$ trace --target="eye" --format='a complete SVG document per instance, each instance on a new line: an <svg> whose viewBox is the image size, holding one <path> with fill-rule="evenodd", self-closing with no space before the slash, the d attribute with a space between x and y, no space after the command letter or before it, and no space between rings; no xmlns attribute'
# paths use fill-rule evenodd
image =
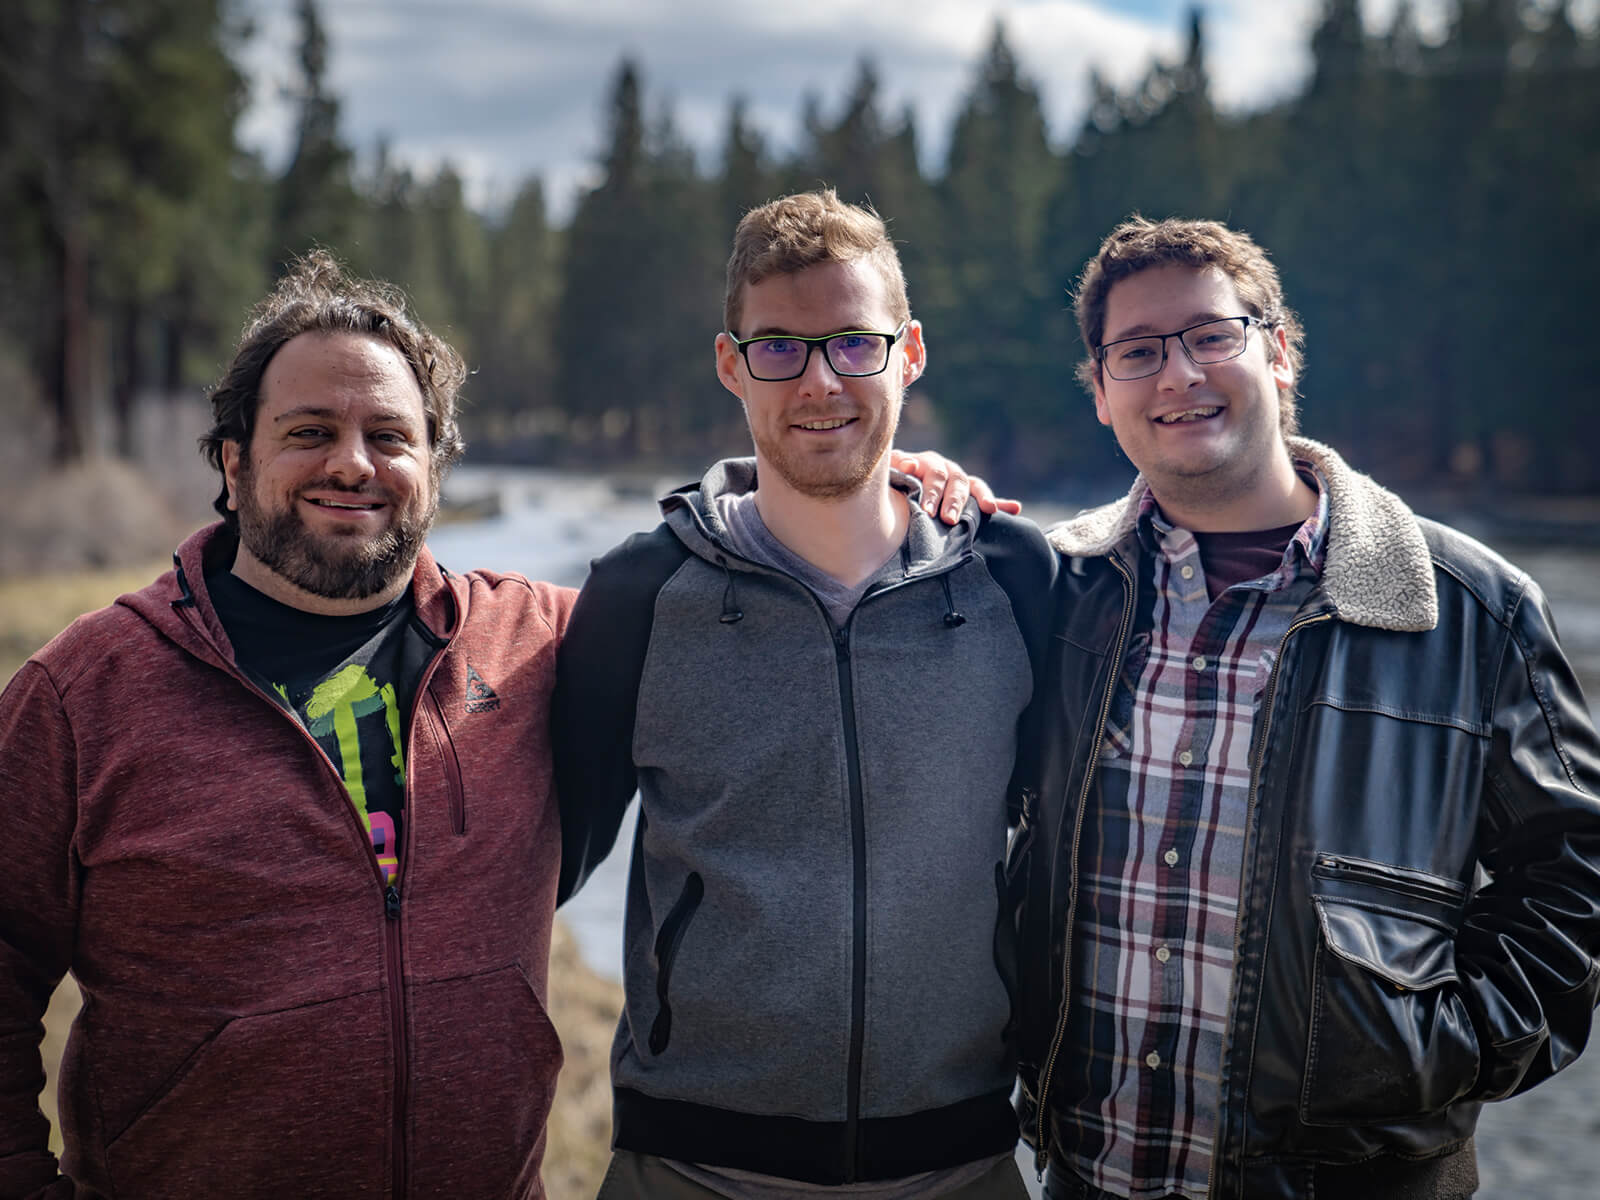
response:
<svg viewBox="0 0 1600 1200"><path fill-rule="evenodd" d="M759 343L761 349L770 354L779 355L785 355L797 352L800 344L791 339L779 338L769 338Z"/></svg>
<svg viewBox="0 0 1600 1200"><path fill-rule="evenodd" d="M289 439L302 440L315 440L327 436L327 432L324 428L317 426L302 426L290 429L286 435Z"/></svg>
<svg viewBox="0 0 1600 1200"><path fill-rule="evenodd" d="M846 350L857 350L865 347L874 339L868 335L852 333L838 336L834 341L842 348Z"/></svg>
<svg viewBox="0 0 1600 1200"><path fill-rule="evenodd" d="M1137 343L1118 347L1113 350L1113 356L1120 361L1128 361L1135 360L1150 356L1154 352L1148 344L1142 343Z"/></svg>

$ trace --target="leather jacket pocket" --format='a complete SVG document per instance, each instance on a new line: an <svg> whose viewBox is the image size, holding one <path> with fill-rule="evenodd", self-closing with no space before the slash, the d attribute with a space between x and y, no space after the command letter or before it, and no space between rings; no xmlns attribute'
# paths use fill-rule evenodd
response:
<svg viewBox="0 0 1600 1200"><path fill-rule="evenodd" d="M1300 1118L1309 1125L1346 1125L1409 1120L1445 1109L1474 1086L1479 1066L1478 1042L1460 993L1453 940L1466 889L1457 881L1412 870L1331 855L1317 855L1313 865L1313 900L1319 927L1300 1106Z"/></svg>
<svg viewBox="0 0 1600 1200"><path fill-rule="evenodd" d="M670 1040L672 1017L669 989L672 966L683 937L703 897L704 887L702 878L698 872L690 872L679 897L667 914L657 934L654 949L657 963L656 984L658 1011L651 1028L648 1041L650 1051L654 1056L664 1053Z"/></svg>

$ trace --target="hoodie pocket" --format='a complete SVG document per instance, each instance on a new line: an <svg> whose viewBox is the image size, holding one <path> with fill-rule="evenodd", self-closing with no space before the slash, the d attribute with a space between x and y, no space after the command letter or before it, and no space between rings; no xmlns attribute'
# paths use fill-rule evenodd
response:
<svg viewBox="0 0 1600 1200"><path fill-rule="evenodd" d="M658 1013L652 1025L648 1041L651 1053L658 1056L664 1053L671 1038L672 1014L669 993L671 971L681 942L703 897L703 880L698 872L690 872L679 897L667 914L657 934L654 950L657 963L656 986Z"/></svg>
<svg viewBox="0 0 1600 1200"><path fill-rule="evenodd" d="M387 1175L392 1080L387 1065L390 1055L380 993L372 992L286 1010L235 1018L220 1026L153 1094L136 1117L106 1147L107 1169L114 1194L221 1196L251 1200L303 1194L313 1181L319 1194L377 1198Z"/></svg>
<svg viewBox="0 0 1600 1200"><path fill-rule="evenodd" d="M1453 936L1466 889L1456 881L1406 869L1320 854L1312 867L1318 934L1300 1106L1301 1120L1310 1125L1342 1125L1402 1121L1443 1110L1467 1092L1476 1080L1479 1063L1477 1038L1460 995Z"/></svg>

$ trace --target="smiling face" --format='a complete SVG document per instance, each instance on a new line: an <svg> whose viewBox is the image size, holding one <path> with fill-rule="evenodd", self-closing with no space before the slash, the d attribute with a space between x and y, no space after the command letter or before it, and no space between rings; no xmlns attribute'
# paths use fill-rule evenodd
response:
<svg viewBox="0 0 1600 1200"><path fill-rule="evenodd" d="M920 326L915 320L891 351L885 371L867 377L841 377L831 369L820 345L813 348L804 372L796 379L772 383L753 379L733 339L722 333L716 343L718 378L742 401L755 446L761 487L783 487L812 498L833 499L856 494L876 481L887 485L887 456L898 421L903 391L920 374L925 358ZM846 262L826 262L789 274L779 274L745 286L740 307L740 338L784 334L809 338L853 330L892 331L898 326L882 274L870 261L860 258Z"/></svg>
<svg viewBox="0 0 1600 1200"><path fill-rule="evenodd" d="M399 351L383 340L362 334L305 333L292 338L274 356L263 375L254 434L247 454L232 440L222 446L229 507L239 514L240 545L233 572L259 590L283 602L314 611L362 611L389 602L405 588L437 508L437 490L421 390Z"/></svg>
<svg viewBox="0 0 1600 1200"><path fill-rule="evenodd" d="M1112 428L1124 453L1143 474L1169 518L1182 521L1181 512L1226 510L1249 518L1257 510L1271 509L1295 487L1295 475L1280 433L1279 392L1294 382L1280 329L1253 328L1243 354L1226 362L1195 365L1174 337L1166 342L1166 360L1158 374L1131 381L1115 381L1101 369L1093 387L1099 420ZM1104 343L1135 336L1170 333L1207 320L1243 316L1249 311L1222 269L1166 265L1147 269L1113 284L1107 298ZM1279 338L1280 354L1269 362L1266 338Z"/></svg>

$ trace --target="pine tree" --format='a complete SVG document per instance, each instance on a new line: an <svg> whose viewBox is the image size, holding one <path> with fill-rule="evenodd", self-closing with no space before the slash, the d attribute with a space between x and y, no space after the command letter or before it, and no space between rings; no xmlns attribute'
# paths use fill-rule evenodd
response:
<svg viewBox="0 0 1600 1200"><path fill-rule="evenodd" d="M228 59L222 5L212 0L19 0L8 9L0 55L0 186L8 216L0 243L13 295L32 299L4 315L30 347L54 421L52 456L57 463L73 462L86 452L90 382L104 356L92 331L97 315L111 318L117 347L115 373L122 446L129 446L133 389L147 372L143 364L151 311L174 295L216 233L216 203L235 160L234 124L242 99L241 78Z"/></svg>
<svg viewBox="0 0 1600 1200"><path fill-rule="evenodd" d="M1052 335L1060 310L1042 266L1045 222L1059 165L1047 141L1045 120L1036 86L1021 75L1003 26L997 22L975 80L954 121L945 173L937 188L942 223L947 233L943 257L949 276L948 300L929 321L931 390L955 445L1001 479L1041 475L1048 464L1036 452L1050 443L1039 438L1038 430L1058 423L1059 342Z"/></svg>
<svg viewBox="0 0 1600 1200"><path fill-rule="evenodd" d="M645 120L638 67L626 59L619 68L609 107L609 145L602 160L603 182L580 200L567 235L563 292L556 320L558 400L572 417L575 436L629 457L656 452L727 425L727 408L710 367L710 346L720 320L721 287L714 189L696 174L693 157L664 110L651 129Z"/></svg>
<svg viewBox="0 0 1600 1200"><path fill-rule="evenodd" d="M361 221L352 177L353 154L339 131L340 101L328 90L326 81L329 44L315 0L296 0L296 15L300 27L298 83L285 94L297 107L295 142L292 157L275 190L269 269L278 275L290 259L318 245L347 256L351 251L352 234Z"/></svg>

